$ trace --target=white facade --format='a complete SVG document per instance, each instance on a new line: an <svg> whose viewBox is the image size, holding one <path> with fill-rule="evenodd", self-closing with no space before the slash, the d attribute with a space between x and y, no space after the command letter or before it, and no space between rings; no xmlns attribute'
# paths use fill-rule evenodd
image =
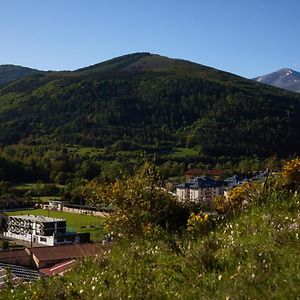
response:
<svg viewBox="0 0 300 300"><path fill-rule="evenodd" d="M215 196L224 194L225 187L221 183L210 178L211 177L203 176L201 177L197 177L193 179L189 182L178 185L176 191L177 199L180 201L189 201L194 202L198 204L206 204L212 201Z"/></svg>
<svg viewBox="0 0 300 300"><path fill-rule="evenodd" d="M224 188L222 187L207 187L205 188L197 188L199 189L193 188L178 188L176 189L176 193L178 200L183 201L190 201L198 203L202 203L204 204L209 202L212 201L215 196L224 194Z"/></svg>
<svg viewBox="0 0 300 300"><path fill-rule="evenodd" d="M48 246L53 246L53 245L66 242L66 221L63 219L58 219L40 216L10 216L8 219L8 227L6 232L4 232L4 236L11 238L17 239L34 243L37 243Z"/></svg>

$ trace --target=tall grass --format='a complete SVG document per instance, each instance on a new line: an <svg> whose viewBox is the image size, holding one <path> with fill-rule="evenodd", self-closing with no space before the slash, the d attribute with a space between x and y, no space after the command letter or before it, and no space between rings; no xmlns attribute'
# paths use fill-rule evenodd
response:
<svg viewBox="0 0 300 300"><path fill-rule="evenodd" d="M300 247L300 197L292 194L278 197L274 195L262 203L253 203L241 214L230 219L221 221L215 229L207 233L192 237L186 233L181 235L169 235L165 233L152 237L136 237L131 239L121 240L112 245L111 251L107 251L103 256L81 261L74 270L61 277L52 278L21 286L16 289L1 291L0 299L122 299L126 298L139 299L297 299L300 294L300 261L299 257Z"/></svg>

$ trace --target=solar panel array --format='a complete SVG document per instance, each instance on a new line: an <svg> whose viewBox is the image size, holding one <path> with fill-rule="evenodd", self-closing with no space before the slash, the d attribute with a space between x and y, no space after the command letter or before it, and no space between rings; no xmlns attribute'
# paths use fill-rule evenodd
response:
<svg viewBox="0 0 300 300"><path fill-rule="evenodd" d="M1 268L0 269L0 288L5 284L6 276L6 270Z"/></svg>
<svg viewBox="0 0 300 300"><path fill-rule="evenodd" d="M0 270L10 270L11 274L16 277L24 281L34 281L44 276L43 274L35 270L29 269L30 268L25 268L20 266L3 263L0 263Z"/></svg>
<svg viewBox="0 0 300 300"><path fill-rule="evenodd" d="M0 267L0 288L4 287L4 286L6 283L8 279L8 274L7 270ZM10 279L12 281L16 283L19 283L20 281L20 279L11 274Z"/></svg>

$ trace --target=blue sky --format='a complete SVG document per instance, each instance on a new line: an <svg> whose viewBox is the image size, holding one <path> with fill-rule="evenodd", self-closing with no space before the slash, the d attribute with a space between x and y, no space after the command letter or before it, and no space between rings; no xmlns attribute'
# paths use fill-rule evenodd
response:
<svg viewBox="0 0 300 300"><path fill-rule="evenodd" d="M100 62L107 59L129 53L144 51L190 60L247 77L253 77L287 67L300 71L300 0L155 0L0 0L0 25L1 31L0 64L12 63L47 70L71 70Z"/></svg>

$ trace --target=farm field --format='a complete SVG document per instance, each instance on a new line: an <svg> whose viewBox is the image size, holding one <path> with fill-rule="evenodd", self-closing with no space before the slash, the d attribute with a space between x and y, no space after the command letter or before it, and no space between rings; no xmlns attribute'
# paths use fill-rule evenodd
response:
<svg viewBox="0 0 300 300"><path fill-rule="evenodd" d="M103 236L103 218L89 215L81 214L77 214L66 212L51 210L36 209L34 210L23 210L5 213L10 216L13 215L28 215L43 216L47 216L55 218L64 218L67 222L67 230L77 232L89 232L91 236L91 240L96 242L102 240Z"/></svg>

